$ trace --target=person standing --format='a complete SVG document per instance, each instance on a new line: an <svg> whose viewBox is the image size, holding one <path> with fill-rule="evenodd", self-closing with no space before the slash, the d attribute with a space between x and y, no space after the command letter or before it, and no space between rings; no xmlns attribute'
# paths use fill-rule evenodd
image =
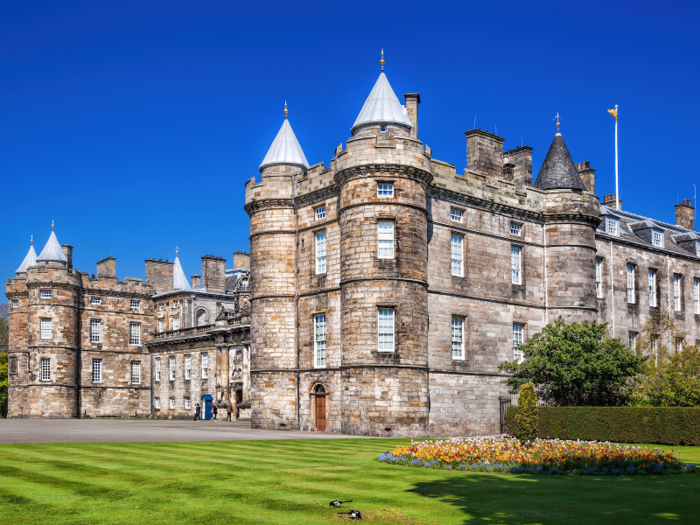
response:
<svg viewBox="0 0 700 525"><path fill-rule="evenodd" d="M227 405L227 421L231 421L233 409L233 404L230 400Z"/></svg>
<svg viewBox="0 0 700 525"><path fill-rule="evenodd" d="M212 405L212 418L215 422L217 420L218 408L215 402Z"/></svg>
<svg viewBox="0 0 700 525"><path fill-rule="evenodd" d="M196 407L195 414L193 419L194 421L198 421L200 420L200 416L201 410L200 406L197 402Z"/></svg>

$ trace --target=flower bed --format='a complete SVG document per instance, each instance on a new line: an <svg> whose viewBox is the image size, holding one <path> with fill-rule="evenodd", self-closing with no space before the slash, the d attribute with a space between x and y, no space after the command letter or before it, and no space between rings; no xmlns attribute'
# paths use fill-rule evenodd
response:
<svg viewBox="0 0 700 525"><path fill-rule="evenodd" d="M620 445L604 442L594 442L547 440L537 439L528 446L524 446L516 439L473 438L467 439L456 438L448 440L413 442L409 445L399 447L378 457L380 462L425 468L487 472L577 475L637 475L695 473L695 465L682 463L671 451L645 447Z"/></svg>

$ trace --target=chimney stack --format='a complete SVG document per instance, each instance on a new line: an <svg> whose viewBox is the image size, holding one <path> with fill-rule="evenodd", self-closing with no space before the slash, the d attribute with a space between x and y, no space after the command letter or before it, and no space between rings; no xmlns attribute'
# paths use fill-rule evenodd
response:
<svg viewBox="0 0 700 525"><path fill-rule="evenodd" d="M590 168L590 161L585 161L576 165L577 170L582 181L588 192L595 194L595 170ZM613 201L614 199L614 193L613 195Z"/></svg>
<svg viewBox="0 0 700 525"><path fill-rule="evenodd" d="M421 101L419 93L408 93L404 95L406 104L407 115L413 126L413 127L409 135L414 138L418 138L418 113L419 105Z"/></svg>
<svg viewBox="0 0 700 525"><path fill-rule="evenodd" d="M72 262L73 246L67 244L63 244L65 245L62 245L62 249L63 253L67 260L66 266L69 270L73 268Z"/></svg>
<svg viewBox="0 0 700 525"><path fill-rule="evenodd" d="M489 133L480 129L475 129L465 133L467 140L467 153L468 171L473 172L497 179L502 177L503 167L503 143L505 139L494 134Z"/></svg>
<svg viewBox="0 0 700 525"><path fill-rule="evenodd" d="M691 204L692 200L684 198L682 204L675 205L676 226L681 226L691 231L694 231L694 208Z"/></svg>
<svg viewBox="0 0 700 525"><path fill-rule="evenodd" d="M201 288L201 278L200 276L195 274L191 278L192 287L193 289L197 289Z"/></svg>
<svg viewBox="0 0 700 525"><path fill-rule="evenodd" d="M146 284L152 286L156 293L165 293L173 290L173 285L174 279L173 275L174 263L160 260L160 259L156 261L154 258L145 261L146 269Z"/></svg>
<svg viewBox="0 0 700 525"><path fill-rule="evenodd" d="M225 275L225 270L226 260L221 257L211 255L202 256L202 285L206 290L207 292L214 293L225 294L226 290Z"/></svg>
<svg viewBox="0 0 700 525"><path fill-rule="evenodd" d="M516 189L521 190L532 186L532 154L533 148L528 146L521 146L503 153L504 171L507 164L513 165L512 182L516 183Z"/></svg>
<svg viewBox="0 0 700 525"><path fill-rule="evenodd" d="M116 272L116 259L110 256L98 262L97 263L97 277L100 278L106 277L115 278L117 277Z"/></svg>
<svg viewBox="0 0 700 525"><path fill-rule="evenodd" d="M616 209L616 194L609 194L604 196L602 204L611 208ZM621 200L619 201L621 209L621 206L623 201ZM584 184L585 186L585 182L584 180Z"/></svg>
<svg viewBox="0 0 700 525"><path fill-rule="evenodd" d="M233 253L233 270L241 270L250 271L250 257L248 253L243 251L237 251Z"/></svg>

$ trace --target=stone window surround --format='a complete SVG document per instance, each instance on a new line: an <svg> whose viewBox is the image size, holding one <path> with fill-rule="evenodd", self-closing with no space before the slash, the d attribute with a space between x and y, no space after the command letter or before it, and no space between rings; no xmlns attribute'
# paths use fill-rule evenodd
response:
<svg viewBox="0 0 700 525"><path fill-rule="evenodd" d="M317 206L313 208L314 218L317 221L322 220L326 220L327 218L327 210L328 208L325 202L321 203L323 204L318 204ZM322 213L322 217L318 216Z"/></svg>
<svg viewBox="0 0 700 525"><path fill-rule="evenodd" d="M50 290L40 290L40 298L43 299L51 299L52 297L52 291Z"/></svg>
<svg viewBox="0 0 700 525"><path fill-rule="evenodd" d="M466 323L467 319L465 315L457 314L453 313L450 318L450 330L452 335L453 324L455 319L460 319L462 322L461 347L461 356L457 357L454 354L454 350L452 346L455 342L451 336L451 350L452 360L457 361L466 361Z"/></svg>
<svg viewBox="0 0 700 525"><path fill-rule="evenodd" d="M658 269L653 267L649 267L647 272L649 280L648 290L649 294L649 308L659 308L659 298L660 296L659 291L660 281L659 277L660 273ZM652 274L654 280L653 287L653 291L651 288L651 280ZM654 300L651 301L652 296Z"/></svg>
<svg viewBox="0 0 700 525"><path fill-rule="evenodd" d="M509 223L509 234L512 236L518 237L522 237L524 236L525 224L524 222L515 220L510 220ZM513 226L517 226L518 233L513 233Z"/></svg>
<svg viewBox="0 0 700 525"><path fill-rule="evenodd" d="M464 215L466 210L463 208L456 207L451 205L450 210L450 222L455 222L459 224L463 224L464 222ZM459 215L454 215L453 212L457 212L458 214Z"/></svg>
<svg viewBox="0 0 700 525"><path fill-rule="evenodd" d="M380 179L382 180L376 179L376 197L379 199L389 199L396 198L395 183L395 179ZM380 185L390 185L390 188L382 188L382 191L391 191L391 195L380 195Z"/></svg>
<svg viewBox="0 0 700 525"><path fill-rule="evenodd" d="M376 315L377 323L376 327L377 343L375 351L379 354L394 353L395 355L398 351L398 339L396 331L396 327L399 310L395 303L390 303L376 302ZM379 310L383 309L388 309L393 310L393 350L379 350Z"/></svg>
<svg viewBox="0 0 700 525"><path fill-rule="evenodd" d="M12 303L12 308L15 309L19 308L19 301L17 300L13 300Z"/></svg>
<svg viewBox="0 0 700 525"><path fill-rule="evenodd" d="M682 274L674 273L672 282L673 290L673 294L672 298L673 304L673 312L683 312L683 296L684 280Z"/></svg>
<svg viewBox="0 0 700 525"><path fill-rule="evenodd" d="M45 340L52 340L52 318L40 318L40 339Z"/></svg>
<svg viewBox="0 0 700 525"><path fill-rule="evenodd" d="M454 269L452 263L452 258L451 256L450 269L452 277L465 277L465 269L464 265L465 257L464 250L465 252L465 236L463 232L456 230L450 230L450 251L452 257L452 241L452 236L456 236L460 238L461 249L462 251L460 263L460 269L459 273L454 273Z"/></svg>
<svg viewBox="0 0 700 525"><path fill-rule="evenodd" d="M626 293L626 300L627 304L637 304L637 278L638 280L637 264L633 261L627 261L625 265L625 279L626 285L625 289ZM631 296L630 298L629 283L628 281L629 277L629 270L630 266L632 269L632 279L633 279L631 291Z"/></svg>
<svg viewBox="0 0 700 525"><path fill-rule="evenodd" d="M40 363L41 381L51 381L51 360L48 358L41 358Z"/></svg>
<svg viewBox="0 0 700 525"><path fill-rule="evenodd" d="M156 357L154 358L155 370L155 382L159 382L161 378L161 359L160 357Z"/></svg>
<svg viewBox="0 0 700 525"><path fill-rule="evenodd" d="M327 344L328 340L328 317L327 310L321 310L312 312L310 316L313 329L312 337L311 346L313 350L313 368L323 369L327 368L328 352L327 353L328 348ZM322 366L317 366L316 351L316 317L320 315L324 315L325 331L325 337L323 341L325 344L325 357L324 355L325 364Z"/></svg>
<svg viewBox="0 0 700 525"><path fill-rule="evenodd" d="M132 321L129 321L129 346L141 346L142 341L141 334L141 323ZM133 329L134 326L138 326L135 338L134 336ZM132 342L136 340L138 342Z"/></svg>
<svg viewBox="0 0 700 525"><path fill-rule="evenodd" d="M91 296L90 299L90 304L93 305L98 305L102 304L102 302L101 297L97 296Z"/></svg>
<svg viewBox="0 0 700 525"><path fill-rule="evenodd" d="M320 385L324 388L325 392L324 396L325 396L327 400L326 405L326 421L329 421L330 415L330 391L327 384L324 381L318 380L312 383L309 394L310 400L311 424L311 431L317 431L316 420L316 388Z"/></svg>
<svg viewBox="0 0 700 525"><path fill-rule="evenodd" d="M517 243L511 243L510 249L511 261L511 284L518 286L524 286L524 270L523 272L524 264L524 245ZM519 266L518 271L519 275L518 282L515 282L513 276L513 249L519 249L519 255L518 262Z"/></svg>
<svg viewBox="0 0 700 525"><path fill-rule="evenodd" d="M393 260L396 259L396 236L397 227L396 229L397 220L396 216L382 213L375 217L377 228L377 259ZM393 223L392 234L392 257L379 257L379 222L383 221L389 221Z"/></svg>
<svg viewBox="0 0 700 525"><path fill-rule="evenodd" d="M192 358L191 354L186 354L185 357L185 380L187 381L191 380L192 376Z"/></svg>
<svg viewBox="0 0 700 525"><path fill-rule="evenodd" d="M327 273L328 263L328 253L327 232L325 227L312 230L314 237L314 266L316 275L323 275ZM319 242L318 234L322 233L326 234L324 239L325 245L325 250L323 270L320 270L320 262L318 258L317 253Z"/></svg>
<svg viewBox="0 0 700 525"><path fill-rule="evenodd" d="M102 322L101 318L90 318L88 323L89 329L89 336L90 344L98 344L102 343ZM96 328L97 333L93 333L93 328Z"/></svg>
<svg viewBox="0 0 700 525"><path fill-rule="evenodd" d="M513 333L514 335L516 325L522 328L521 332L522 340L520 344L526 343L527 339L527 321L521 321L514 318L512 323L513 327ZM519 361L521 363L524 359L524 354ZM515 342L513 339L513 349L515 346ZM515 361L516 357L514 354L513 358Z"/></svg>
<svg viewBox="0 0 700 525"><path fill-rule="evenodd" d="M133 385L141 385L141 361L130 361L130 379L129 383ZM135 377L138 380L134 381Z"/></svg>
<svg viewBox="0 0 700 525"><path fill-rule="evenodd" d="M98 359L92 358L92 383L97 384L102 383L103 361L102 359Z"/></svg>

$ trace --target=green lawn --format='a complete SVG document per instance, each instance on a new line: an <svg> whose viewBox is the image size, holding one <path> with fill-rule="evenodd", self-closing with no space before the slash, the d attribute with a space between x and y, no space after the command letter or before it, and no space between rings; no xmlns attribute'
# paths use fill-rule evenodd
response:
<svg viewBox="0 0 700 525"><path fill-rule="evenodd" d="M190 523L283 524L311 524L346 523L327 503L333 499L355 499L349 507L362 510L367 524L514 523L520 524L613 523L617 525L678 521L700 523L700 475L629 477L591 477L512 475L442 471L378 464L376 454L392 449L400 440L305 440L107 444L44 444L0 445L0 524ZM700 447L668 447L680 450L683 460L700 463Z"/></svg>

